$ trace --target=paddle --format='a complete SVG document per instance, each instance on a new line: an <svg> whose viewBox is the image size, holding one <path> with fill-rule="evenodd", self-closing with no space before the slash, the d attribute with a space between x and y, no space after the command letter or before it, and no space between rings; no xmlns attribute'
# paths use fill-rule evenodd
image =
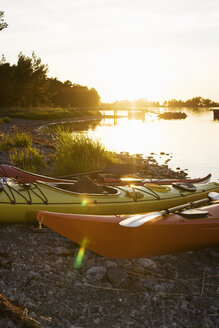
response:
<svg viewBox="0 0 219 328"><path fill-rule="evenodd" d="M211 192L208 194L208 198L206 198L192 202L181 205L158 212L154 212L146 214L138 215L125 219L119 222L120 225L126 227L137 227L142 225L147 222L163 216L163 215L171 213L174 213L187 208L203 204L204 203L214 201L218 201L219 199L219 193L215 192Z"/></svg>
<svg viewBox="0 0 219 328"><path fill-rule="evenodd" d="M86 172L74 174L63 176L59 176L58 178L62 179L78 177L88 175L102 173L110 173L120 176L124 175L138 172L140 170L140 166L136 164L133 164L125 163L123 164L115 164L111 166L101 170Z"/></svg>

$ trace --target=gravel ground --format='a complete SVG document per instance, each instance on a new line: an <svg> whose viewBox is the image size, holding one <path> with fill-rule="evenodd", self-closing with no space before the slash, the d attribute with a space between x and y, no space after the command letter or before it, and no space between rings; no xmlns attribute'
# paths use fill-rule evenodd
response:
<svg viewBox="0 0 219 328"><path fill-rule="evenodd" d="M0 225L0 293L19 304L28 315L37 321L42 327L69 328L83 327L128 328L152 327L156 328L179 327L215 328L219 326L219 248L214 248L136 260L111 260L86 251L81 267L76 270L74 266L78 248L74 243L62 237L49 229L38 230L35 225ZM11 317L0 311L0 327L23 327L21 323L13 321Z"/></svg>

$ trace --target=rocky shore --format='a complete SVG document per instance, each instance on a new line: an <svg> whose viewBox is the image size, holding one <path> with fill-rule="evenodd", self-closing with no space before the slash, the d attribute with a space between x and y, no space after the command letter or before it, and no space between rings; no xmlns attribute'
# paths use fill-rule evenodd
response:
<svg viewBox="0 0 219 328"><path fill-rule="evenodd" d="M86 250L80 266L75 265L79 249L77 245L47 228L39 229L36 225L12 224L0 224L0 328L42 327L47 328L141 328L145 327L154 328L219 328L219 247L162 256L129 260L119 260L104 258ZM13 132L14 126L20 131L29 131L34 134L37 128L45 122L13 119L11 124L0 124L0 133ZM147 172L162 173L164 177L171 173L166 165L162 170L151 158L145 169ZM6 154L0 154L0 162L5 162ZM45 150L35 134L39 149Z"/></svg>
<svg viewBox="0 0 219 328"><path fill-rule="evenodd" d="M219 326L219 266L219 253L217 248L207 249L163 256L131 260L115 260L104 258L86 250L85 254L80 267L76 269L75 262L78 252L77 245L48 229L39 230L35 225L0 225L0 294L2 294L23 309L23 317L14 319L14 317L0 308L0 327L35 327L24 323L25 316L33 319L40 327L73 328L93 327L118 328L141 328L145 327L164 328L174 327L215 328Z"/></svg>

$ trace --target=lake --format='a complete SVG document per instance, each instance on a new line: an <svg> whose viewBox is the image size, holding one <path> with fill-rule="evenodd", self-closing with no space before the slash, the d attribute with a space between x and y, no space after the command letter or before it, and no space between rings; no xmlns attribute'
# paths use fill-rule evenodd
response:
<svg viewBox="0 0 219 328"><path fill-rule="evenodd" d="M154 153L153 157L157 160L159 164L163 164L169 158L168 166L174 169L179 168L183 170L187 169L189 177L201 177L210 173L212 174L212 181L218 181L219 177L219 120L213 120L213 112L208 109L197 112L186 109L180 109L188 115L185 119L171 120L158 119L157 114L151 113L146 113L144 119L128 119L128 117L119 118L115 120L112 118L104 118L99 125L88 129L86 132L90 137L100 140L108 150L119 152L128 152L131 154L139 153L145 156L149 156ZM127 112L121 111L117 115L127 115ZM105 112L108 115L113 113ZM165 156L160 154L165 152Z"/></svg>

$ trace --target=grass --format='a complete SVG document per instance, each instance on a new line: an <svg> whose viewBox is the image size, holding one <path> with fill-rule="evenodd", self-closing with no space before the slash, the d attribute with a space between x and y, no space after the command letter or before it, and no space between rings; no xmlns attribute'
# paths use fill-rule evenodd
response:
<svg viewBox="0 0 219 328"><path fill-rule="evenodd" d="M22 169L29 171L36 172L44 166L43 156L38 152L38 150L32 147L32 139L30 135L23 133L16 132L13 134L6 134L0 136L0 151L6 150L9 151L10 161L11 159L12 164Z"/></svg>
<svg viewBox="0 0 219 328"><path fill-rule="evenodd" d="M13 165L22 169L25 170L32 172L36 172L40 169L44 167L44 165L43 156L39 153L37 149L30 147L29 147L22 150L18 150L10 151L10 159Z"/></svg>
<svg viewBox="0 0 219 328"><path fill-rule="evenodd" d="M64 108L66 109L60 108L44 107L40 107L38 108L2 108L1 111L1 115L5 115L5 114L11 117L34 120L49 120L56 119L75 118L88 116L101 115L97 110L93 109L86 109L80 108L82 109L74 108Z"/></svg>
<svg viewBox="0 0 219 328"><path fill-rule="evenodd" d="M72 134L68 132L59 129L56 134L56 151L54 159L53 168L53 174L58 176L65 175L73 173L77 173L103 169L103 168L116 162L115 158L113 158L112 153L107 151L99 141L94 140L90 138L85 135L79 134Z"/></svg>
<svg viewBox="0 0 219 328"><path fill-rule="evenodd" d="M11 135L9 134L5 134L0 136L0 151L4 150L8 150L19 147L30 147L32 144L32 139L28 134L24 133L15 133Z"/></svg>

